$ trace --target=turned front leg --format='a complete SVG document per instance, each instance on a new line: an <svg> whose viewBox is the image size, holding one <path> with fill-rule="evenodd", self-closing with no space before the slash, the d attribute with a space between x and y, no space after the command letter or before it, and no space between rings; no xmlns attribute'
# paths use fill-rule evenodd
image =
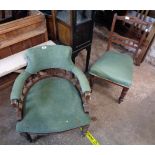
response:
<svg viewBox="0 0 155 155"><path fill-rule="evenodd" d="M95 76L91 75L90 74L89 80L91 89L93 89L94 79L95 81Z"/></svg>
<svg viewBox="0 0 155 155"><path fill-rule="evenodd" d="M82 96L83 104L84 111L89 114L89 104L91 97L91 92L84 92L86 93Z"/></svg>
<svg viewBox="0 0 155 155"><path fill-rule="evenodd" d="M16 110L16 117L17 121L23 120L22 119L22 107L23 107L21 103L20 104L19 100L13 100L12 99L11 104Z"/></svg>
<svg viewBox="0 0 155 155"><path fill-rule="evenodd" d="M85 72L88 72L89 64L90 57L91 51L91 45L87 47L86 50L87 50L86 63Z"/></svg>
<svg viewBox="0 0 155 155"><path fill-rule="evenodd" d="M123 87L123 89L119 98L119 105L122 101L123 102L125 95L126 95L128 90L130 89L126 87Z"/></svg>
<svg viewBox="0 0 155 155"><path fill-rule="evenodd" d="M81 135L84 136L85 136L88 130L89 126L90 125L86 125L86 126L81 127Z"/></svg>

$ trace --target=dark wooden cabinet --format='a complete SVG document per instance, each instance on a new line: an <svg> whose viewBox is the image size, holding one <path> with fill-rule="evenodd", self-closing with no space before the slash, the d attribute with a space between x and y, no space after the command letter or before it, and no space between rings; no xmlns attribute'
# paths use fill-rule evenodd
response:
<svg viewBox="0 0 155 155"><path fill-rule="evenodd" d="M56 25L55 20L55 14L54 16L55 12L52 10L40 10L45 16L46 19L46 23L48 35L48 39L54 41L56 41L56 26L55 23Z"/></svg>
<svg viewBox="0 0 155 155"><path fill-rule="evenodd" d="M86 49L87 53L86 64L86 72L88 69L90 56L92 39L93 31L94 19L94 15L95 11L89 10L73 10L75 11L69 10L56 10L58 11L50 10L42 10L42 12L46 15L46 19L48 32L48 37L54 41L58 44L61 44L71 46L73 50L72 58L74 62L76 57L81 50Z"/></svg>
<svg viewBox="0 0 155 155"><path fill-rule="evenodd" d="M57 40L60 43L71 46L73 50L73 52L72 56L74 63L76 57L81 50L86 49L87 53L86 64L86 69L84 70L88 71L89 62L90 56L92 39L93 31L94 19L94 15L95 11L89 10L76 10L72 11L68 10L62 10L60 11L55 11L54 15L55 17L56 28Z"/></svg>
<svg viewBox="0 0 155 155"><path fill-rule="evenodd" d="M46 22L48 31L48 37L54 41L58 44L61 44L71 46L73 50L72 58L74 62L76 57L81 50L86 49L87 53L86 64L86 72L88 69L90 56L92 39L93 32L94 18L95 11L89 10L73 10L75 11L69 10L40 10L45 14L46 18Z"/></svg>

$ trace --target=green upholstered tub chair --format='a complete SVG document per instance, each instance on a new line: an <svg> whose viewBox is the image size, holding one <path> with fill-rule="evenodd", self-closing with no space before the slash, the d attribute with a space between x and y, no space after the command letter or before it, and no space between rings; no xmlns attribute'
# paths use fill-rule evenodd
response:
<svg viewBox="0 0 155 155"><path fill-rule="evenodd" d="M47 45L48 46L41 46L29 49L26 54L26 58L28 63L26 68L17 78L14 83L11 94L11 103L17 110L17 116L18 120L16 126L16 130L24 136L30 141L32 141L32 134L46 134L54 132L60 132L72 129L74 128L83 127L83 133L85 133L90 123L90 118L88 114L89 110L88 105L88 101L90 97L90 87L87 79L81 70L78 69L73 63L71 59L71 48L67 46L55 45L51 46Z"/></svg>
<svg viewBox="0 0 155 155"><path fill-rule="evenodd" d="M134 63L133 59L136 59L140 51L144 44L145 38L147 34L147 31L150 25L150 23L145 22L135 17L127 16L117 16L117 14L115 14L113 19L112 26L108 43L108 47L107 50L96 63L92 65L89 71L90 76L90 80L91 86L93 85L95 78L100 78L117 85L123 87L123 89L119 98L119 103L121 103L132 83L133 69ZM134 26L138 24L142 27L144 28L139 39L138 37L138 40L134 40L129 37L120 36L120 35L114 32L115 26L116 21L120 21L123 23L127 23ZM114 50L110 50L111 44L111 43L115 43L121 45L125 47L132 48L136 51L135 52L134 58L126 54Z"/></svg>

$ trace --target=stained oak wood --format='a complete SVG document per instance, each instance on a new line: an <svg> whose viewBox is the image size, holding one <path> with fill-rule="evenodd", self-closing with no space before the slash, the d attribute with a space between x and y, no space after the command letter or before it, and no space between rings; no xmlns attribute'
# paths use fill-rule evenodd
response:
<svg viewBox="0 0 155 155"><path fill-rule="evenodd" d="M46 24L48 33L48 37L50 41L51 40L55 41L57 39L56 36L57 38L56 31L56 23L55 18L56 20L55 15L55 11L51 10L52 11L47 11L46 13L46 10L42 10L43 14L44 13L46 20Z"/></svg>
<svg viewBox="0 0 155 155"><path fill-rule="evenodd" d="M62 43L68 45L70 45L71 47L72 43L71 34L70 27L66 26L61 22L58 22L57 24L57 28L58 40Z"/></svg>
<svg viewBox="0 0 155 155"><path fill-rule="evenodd" d="M141 52L138 56L137 58L136 56L136 65L140 65L144 60L146 56L148 51L150 50L148 50L151 46L151 44L153 40L155 37L155 24L154 22L152 28L150 32L146 38L146 40L143 47L142 48Z"/></svg>
<svg viewBox="0 0 155 155"><path fill-rule="evenodd" d="M0 59L2 59L17 53L26 49L42 43L47 41L48 40L47 33L46 22L45 17L41 12L37 11L30 11L28 16L23 18L19 19L9 22L5 23L0 25ZM11 73L10 75L6 75L5 77L1 78L0 79L0 87L8 86L14 79L14 78Z"/></svg>
<svg viewBox="0 0 155 155"><path fill-rule="evenodd" d="M117 43L115 44L123 45L125 47L133 47L131 48L135 49L134 60L135 64L140 64L136 60L141 58L138 56L142 54L138 52L143 50L141 49L144 49L144 46L146 46L147 42L146 40L149 33L148 31L152 23L146 22L136 17L130 16L117 16L117 14L115 14L113 20L110 34L108 44L107 50L109 50L111 46L112 43ZM136 25L134 24L137 24L144 28L143 31L140 28L141 34L136 38L140 38L137 40L133 39L129 37L125 37L115 33L115 31L114 33L116 21L121 21L130 24L131 26L131 27ZM139 31L139 29L134 29L135 31L135 33Z"/></svg>
<svg viewBox="0 0 155 155"><path fill-rule="evenodd" d="M95 12L93 10L91 13L91 17L83 22L79 23L77 23L77 12L76 10L72 10L70 11L69 12L69 16L67 22L66 22L61 19L57 17L57 11L53 11L52 15L55 17L56 33L55 33L57 37L56 37L58 42L62 44L71 46L73 50L72 57L73 62L75 62L75 60L79 53L80 52L84 49L87 51L86 65L85 69L86 73L88 71L91 48L92 38L93 33L94 17Z"/></svg>
<svg viewBox="0 0 155 155"><path fill-rule="evenodd" d="M27 47L31 47L35 45L39 44L48 40L47 38L47 34L46 23L44 15L40 12L36 11L30 11L29 14L29 16L19 19L9 22L5 23L0 25L0 58L4 58L4 57L21 51L27 48ZM3 53L6 52L6 54Z"/></svg>
<svg viewBox="0 0 155 155"><path fill-rule="evenodd" d="M10 85L14 82L16 76L19 75L16 73L11 73L22 68L26 66L27 63L25 59L24 60L24 55L28 50L27 48L32 46L31 44L30 46L31 41L29 40L28 39L27 46L27 47L26 50L24 50L18 53L12 55L8 57L1 60L0 61L0 90L4 88L9 86ZM50 45L55 45L54 42L50 41L46 42L45 42L41 44L39 44L39 46ZM15 76L13 75L17 75Z"/></svg>

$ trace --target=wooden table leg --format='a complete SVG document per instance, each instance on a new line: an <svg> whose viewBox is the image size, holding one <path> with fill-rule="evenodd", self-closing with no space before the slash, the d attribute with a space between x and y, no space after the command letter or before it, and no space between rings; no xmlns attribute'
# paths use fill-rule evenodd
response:
<svg viewBox="0 0 155 155"><path fill-rule="evenodd" d="M72 55L72 60L75 65L75 59L77 55L73 54Z"/></svg>
<svg viewBox="0 0 155 155"><path fill-rule="evenodd" d="M95 76L94 76L90 74L89 79L91 89L93 89L93 87Z"/></svg>
<svg viewBox="0 0 155 155"><path fill-rule="evenodd" d="M86 48L87 52L86 63L85 72L88 72L89 64L90 57L91 51L91 45L87 47Z"/></svg>

